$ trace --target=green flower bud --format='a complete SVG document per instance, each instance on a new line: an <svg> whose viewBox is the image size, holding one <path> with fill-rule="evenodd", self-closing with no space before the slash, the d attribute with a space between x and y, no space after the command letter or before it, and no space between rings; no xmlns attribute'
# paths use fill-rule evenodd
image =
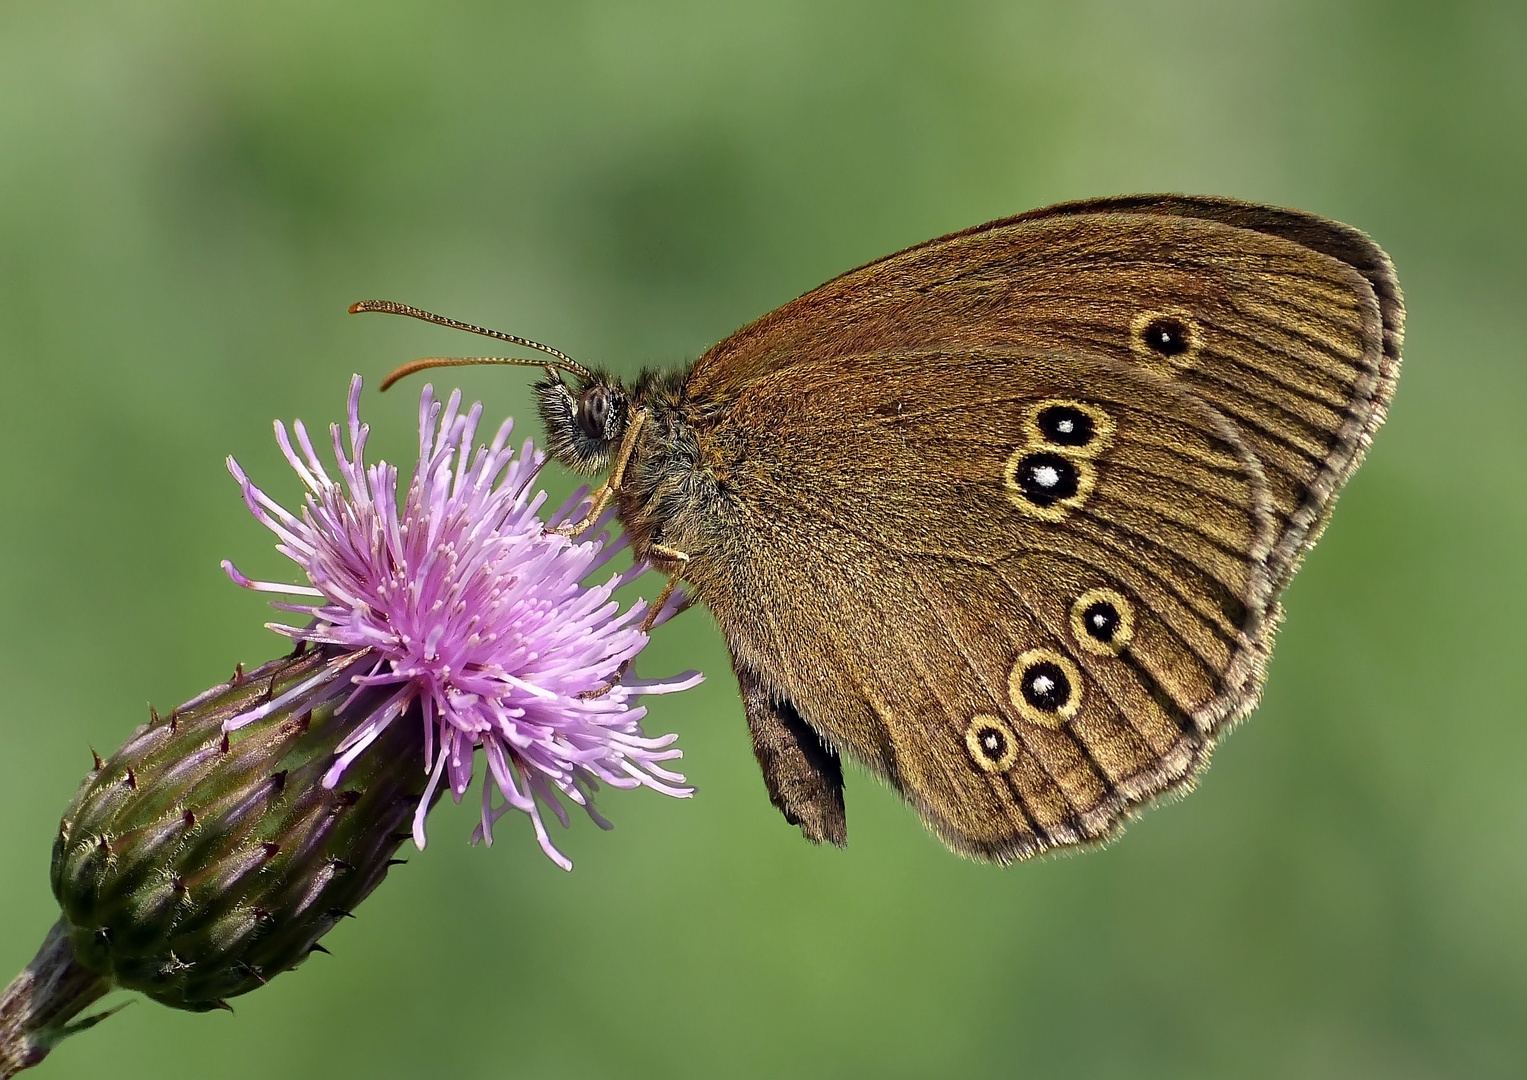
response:
<svg viewBox="0 0 1527 1080"><path fill-rule="evenodd" d="M305 695L228 735L223 724L324 673L335 654L316 649L273 661L152 720L85 778L63 819L53 852L51 878L77 960L85 969L174 1007L198 1011L216 1008L304 961L322 937L385 877L426 783L419 722L392 724L331 789L321 783L341 739L354 728L355 718L383 704L389 692L363 688L345 710L346 722L335 719L333 702L302 712Z"/></svg>

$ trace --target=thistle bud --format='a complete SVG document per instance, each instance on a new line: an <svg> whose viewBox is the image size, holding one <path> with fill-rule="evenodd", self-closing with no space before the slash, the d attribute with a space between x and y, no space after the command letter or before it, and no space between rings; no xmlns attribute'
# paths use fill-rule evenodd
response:
<svg viewBox="0 0 1527 1080"><path fill-rule="evenodd" d="M304 961L322 937L385 877L428 777L419 766L423 746L418 723L392 725L334 788L320 782L350 725L337 718L332 703L298 713L299 704L277 709L229 734L224 723L326 672L337 660L332 651L311 650L247 672L139 728L116 753L90 771L65 814L53 848L51 882L80 965L169 1006L198 1011L216 1008ZM386 693L365 689L349 706L349 716L362 715Z"/></svg>

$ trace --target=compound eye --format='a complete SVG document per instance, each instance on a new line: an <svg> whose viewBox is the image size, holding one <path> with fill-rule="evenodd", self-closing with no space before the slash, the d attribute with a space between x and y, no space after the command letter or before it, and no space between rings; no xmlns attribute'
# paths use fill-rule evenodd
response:
<svg viewBox="0 0 1527 1080"><path fill-rule="evenodd" d="M584 434L593 439L602 440L607 439L607 426L610 410L610 399L608 390L602 386L594 386L582 397L577 413L577 422Z"/></svg>

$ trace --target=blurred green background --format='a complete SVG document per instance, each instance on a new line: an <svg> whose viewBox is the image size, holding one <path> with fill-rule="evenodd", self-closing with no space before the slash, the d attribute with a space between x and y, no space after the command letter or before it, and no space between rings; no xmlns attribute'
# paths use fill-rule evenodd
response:
<svg viewBox="0 0 1527 1080"><path fill-rule="evenodd" d="M699 691L654 703L650 730L681 732L694 801L615 791L602 801L615 833L578 821L564 842L578 869L565 875L539 854L524 820L506 820L495 849L469 848L467 808L438 812L431 843L326 942L335 951L236 1003L237 1015L186 1015L144 1002L54 1052L46 1075L136 1077L929 1077L1516 1077L1527 1075L1527 726L1524 722L1527 412L1527 7L1517 3L1208 2L1023 4L179 2L0 5L0 681L0 969L19 970L54 919L46 865L59 814L85 769L145 716L280 650L260 600L225 581L217 561L287 575L222 466L229 452L283 499L297 490L270 437L272 418L338 419L351 371L370 379L412 356L476 349L469 338L399 320L345 317L350 300L390 296L545 340L623 371L689 359L739 325L848 267L940 233L1058 200L1135 191L1213 192L1301 207L1365 228L1394 256L1410 307L1405 373L1389 424L1286 600L1289 615L1260 713L1224 745L1196 795L1150 813L1108 850L999 870L948 855L877 782L849 776L850 849L813 850L766 803L719 635L698 611L661 635L642 660L649 675L697 665L713 676ZM411 454L417 385L364 404L390 459ZM462 373L491 414L533 418L525 372Z"/></svg>

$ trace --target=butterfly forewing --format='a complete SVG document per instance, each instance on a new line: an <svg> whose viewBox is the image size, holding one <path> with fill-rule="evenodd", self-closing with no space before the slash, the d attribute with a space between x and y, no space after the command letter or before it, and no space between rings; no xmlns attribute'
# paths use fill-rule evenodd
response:
<svg viewBox="0 0 1527 1080"><path fill-rule="evenodd" d="M900 355L944 349L1008 349L1030 356L1056 351L1111 357L1164 375L1223 413L1258 459L1281 524L1271 559L1275 581L1285 582L1382 418L1397 377L1403 312L1391 267L1382 251L1353 229L1308 215L1222 200L1140 196L1050 208L930 242L845 274L743 329L702 357L689 379L690 394L723 407L760 378L850 355ZM974 403L985 388L965 387Z"/></svg>

